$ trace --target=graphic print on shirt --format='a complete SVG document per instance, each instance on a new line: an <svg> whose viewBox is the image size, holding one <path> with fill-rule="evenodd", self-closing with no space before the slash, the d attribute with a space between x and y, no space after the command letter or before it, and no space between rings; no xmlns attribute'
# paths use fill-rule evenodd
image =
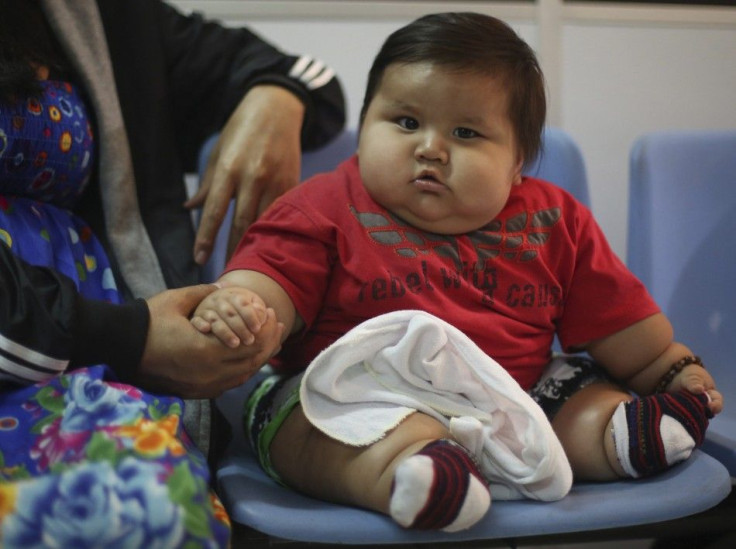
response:
<svg viewBox="0 0 736 549"><path fill-rule="evenodd" d="M452 262L454 270L442 268L438 276L445 289L458 289L465 281L483 292L483 301L487 306L493 303L493 291L498 287L496 261L507 261L525 263L535 260L539 255L538 248L546 245L550 238L552 229L561 219L561 207L555 207L531 213L522 212L505 219L497 219L480 229L464 235L472 246L475 256L474 262L461 259L458 237L425 232L413 227L389 212L361 212L351 205L350 211L373 242L391 248L398 256L408 258L420 258L434 255ZM561 300L561 288L537 288L534 293L545 294L544 302L554 305ZM427 287L432 289L427 274L427 262L421 261L422 277Z"/></svg>

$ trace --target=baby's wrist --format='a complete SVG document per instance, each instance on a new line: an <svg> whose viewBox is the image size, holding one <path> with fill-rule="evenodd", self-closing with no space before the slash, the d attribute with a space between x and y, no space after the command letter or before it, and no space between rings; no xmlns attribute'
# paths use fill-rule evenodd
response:
<svg viewBox="0 0 736 549"><path fill-rule="evenodd" d="M655 391L657 393L664 393L672 382L687 366L694 365L704 368L705 367L700 357L694 355L690 355L684 357L672 364L668 370L660 379L656 386Z"/></svg>

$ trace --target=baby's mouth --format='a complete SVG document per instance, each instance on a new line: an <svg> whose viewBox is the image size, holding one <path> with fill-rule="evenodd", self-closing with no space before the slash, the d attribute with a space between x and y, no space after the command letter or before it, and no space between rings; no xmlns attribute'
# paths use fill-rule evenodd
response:
<svg viewBox="0 0 736 549"><path fill-rule="evenodd" d="M434 193L443 192L447 190L447 186L440 181L438 177L431 173L422 173L411 182L419 191Z"/></svg>

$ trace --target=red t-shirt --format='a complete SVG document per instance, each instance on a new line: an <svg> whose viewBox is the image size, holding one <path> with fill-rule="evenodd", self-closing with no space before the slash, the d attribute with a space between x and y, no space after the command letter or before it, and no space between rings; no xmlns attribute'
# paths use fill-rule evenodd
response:
<svg viewBox="0 0 736 549"><path fill-rule="evenodd" d="M506 369L526 390L537 381L548 361L555 332L566 349L616 332L659 311L643 285L633 276L612 251L590 212L567 192L545 181L529 178L513 188L507 204L494 221L480 230L461 235L437 235L413 228L373 201L365 190L358 172L357 157L350 158L331 173L318 175L282 196L247 232L226 269L252 269L272 277L286 290L307 327L285 344L276 367L290 372L304 369L319 352L362 321L387 312L408 309L422 309L456 326Z"/></svg>

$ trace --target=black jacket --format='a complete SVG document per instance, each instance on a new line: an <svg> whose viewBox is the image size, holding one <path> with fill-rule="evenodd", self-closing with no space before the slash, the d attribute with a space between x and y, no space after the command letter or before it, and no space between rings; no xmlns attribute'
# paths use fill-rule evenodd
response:
<svg viewBox="0 0 736 549"><path fill-rule="evenodd" d="M181 204L186 200L183 178L185 172L195 172L198 149L207 137L221 127L250 87L265 82L282 85L301 97L307 108L302 141L305 151L325 144L343 128L345 117L343 93L336 77L320 88L310 90L298 79L289 77L289 72L299 58L285 55L248 30L227 28L196 15L185 16L167 4L154 0L98 0L115 76L118 95L130 145L142 217L159 259L167 286L178 287L199 282L199 270L192 258L194 235L190 214ZM78 211L107 247L99 190L92 188L86 191Z"/></svg>
<svg viewBox="0 0 736 549"><path fill-rule="evenodd" d="M78 366L99 363L108 363L122 380L131 381L142 355L148 329L149 315L145 301L139 299L121 306L83 298L77 291L75 282L51 269L33 266L17 258L0 238L0 388L8 381L28 382Z"/></svg>
<svg viewBox="0 0 736 549"><path fill-rule="evenodd" d="M200 271L192 259L194 233L189 212L181 206L185 200L184 173L195 170L198 149L206 138L219 129L250 87L258 83L275 83L290 89L304 101L307 110L301 144L306 151L326 143L342 129L345 117L343 94L336 78L313 90L289 73L299 58L285 55L247 30L226 28L196 15L186 16L158 0L97 0L115 72L117 91L129 140L142 216L170 288L198 283ZM0 247L0 379L33 379L31 370L108 362L124 379L129 379L142 355L149 319L145 301L139 300L120 306L91 301L79 296L72 281L51 270L31 266L17 259L3 243ZM91 225L102 242L107 246L101 201L93 179L76 212Z"/></svg>

